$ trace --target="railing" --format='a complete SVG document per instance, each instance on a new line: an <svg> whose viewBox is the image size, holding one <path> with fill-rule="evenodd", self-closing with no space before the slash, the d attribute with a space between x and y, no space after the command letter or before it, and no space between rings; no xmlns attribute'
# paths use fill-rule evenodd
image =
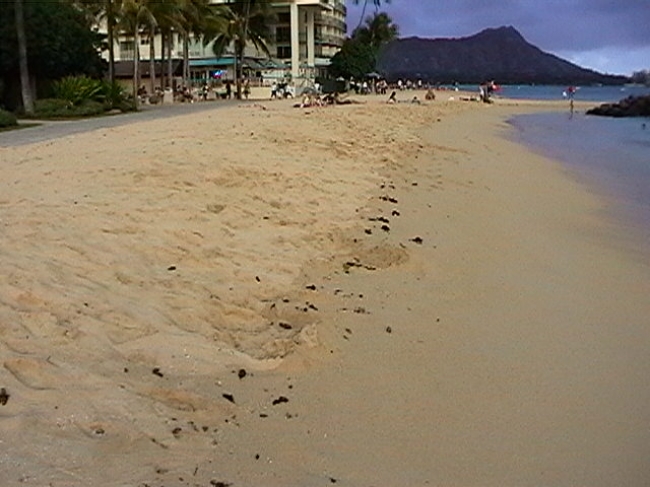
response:
<svg viewBox="0 0 650 487"><path fill-rule="evenodd" d="M342 46L343 41L342 37L331 35L322 34L315 36L315 42L321 44L326 44L338 46Z"/></svg>

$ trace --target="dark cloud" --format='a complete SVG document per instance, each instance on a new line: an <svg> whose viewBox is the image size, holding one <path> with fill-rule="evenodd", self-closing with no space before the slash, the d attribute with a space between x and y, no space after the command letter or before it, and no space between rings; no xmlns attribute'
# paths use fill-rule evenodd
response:
<svg viewBox="0 0 650 487"><path fill-rule="evenodd" d="M650 0L392 0L391 4L384 4L381 9L388 12L400 27L402 36L439 37L462 37L471 35L489 27L512 25L530 42L546 51L556 53L572 53L574 58L581 59L580 53L606 52L617 65L625 65L625 57L636 52L633 62L643 62L644 53L650 54ZM348 1L348 23L352 28L358 23L361 8ZM644 65L630 66L628 70L650 68L650 56ZM369 5L368 14L375 10Z"/></svg>

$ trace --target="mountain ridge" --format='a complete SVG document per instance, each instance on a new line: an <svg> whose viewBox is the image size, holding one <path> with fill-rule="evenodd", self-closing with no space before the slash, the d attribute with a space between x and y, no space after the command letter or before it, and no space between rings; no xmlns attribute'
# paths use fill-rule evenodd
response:
<svg viewBox="0 0 650 487"><path fill-rule="evenodd" d="M605 74L578 66L553 54L548 53L529 43L517 29L512 26L503 26L483 30L471 36L454 38L429 38L411 37L395 40L383 47L379 54L377 65L378 70L391 80L400 78L411 79L419 78L429 82L447 83L451 82L466 83L478 83L493 79L498 83L509 84L622 84L628 81L628 77Z"/></svg>

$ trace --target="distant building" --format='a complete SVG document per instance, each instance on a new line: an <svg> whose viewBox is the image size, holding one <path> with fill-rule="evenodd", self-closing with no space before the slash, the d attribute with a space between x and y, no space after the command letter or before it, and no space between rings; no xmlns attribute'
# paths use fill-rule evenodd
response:
<svg viewBox="0 0 650 487"><path fill-rule="evenodd" d="M324 73L332 58L341 47L346 35L346 13L345 0L280 0L272 4L277 16L277 22L272 28L274 39L268 45L274 59L268 60L264 53L258 52L251 46L246 49L244 67L257 78L268 80L289 75L297 83L306 80L311 80ZM234 58L231 52L219 58L215 58L211 45L204 46L202 42L191 38L189 49L189 65L191 77L203 79L217 75L226 79L234 79ZM115 41L115 58L117 63L124 65L123 61L133 61L135 51L133 39L119 34ZM178 60L183 59L183 40L181 35L177 33L172 38L171 59ZM149 40L148 36L142 36L139 41L140 61L148 61L150 55ZM156 59L161 60L161 39L158 35L154 40L154 48ZM212 3L226 3L226 0L212 0ZM143 71L144 78L148 76L148 68ZM127 73L124 67L119 71Z"/></svg>
<svg viewBox="0 0 650 487"><path fill-rule="evenodd" d="M346 8L343 0L295 0L276 3L278 22L275 28L275 56L290 65L293 77L313 77L319 70L328 66L332 57L336 54L341 47L346 35Z"/></svg>

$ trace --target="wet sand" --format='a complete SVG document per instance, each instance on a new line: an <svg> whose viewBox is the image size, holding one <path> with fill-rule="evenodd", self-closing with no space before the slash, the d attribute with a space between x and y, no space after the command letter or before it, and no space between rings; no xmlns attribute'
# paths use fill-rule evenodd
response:
<svg viewBox="0 0 650 487"><path fill-rule="evenodd" d="M490 106L452 100L445 93L433 103L387 105L368 98L363 105L298 110L281 101L118 127L2 151L0 319L0 384L8 396L0 409L0 473L6 485L206 486L431 485L643 485L650 474L649 398L650 268L615 245L616 227L601 216L605 203L576 182L562 167L504 139L505 119L514 113L558 108L549 103L503 102Z"/></svg>

